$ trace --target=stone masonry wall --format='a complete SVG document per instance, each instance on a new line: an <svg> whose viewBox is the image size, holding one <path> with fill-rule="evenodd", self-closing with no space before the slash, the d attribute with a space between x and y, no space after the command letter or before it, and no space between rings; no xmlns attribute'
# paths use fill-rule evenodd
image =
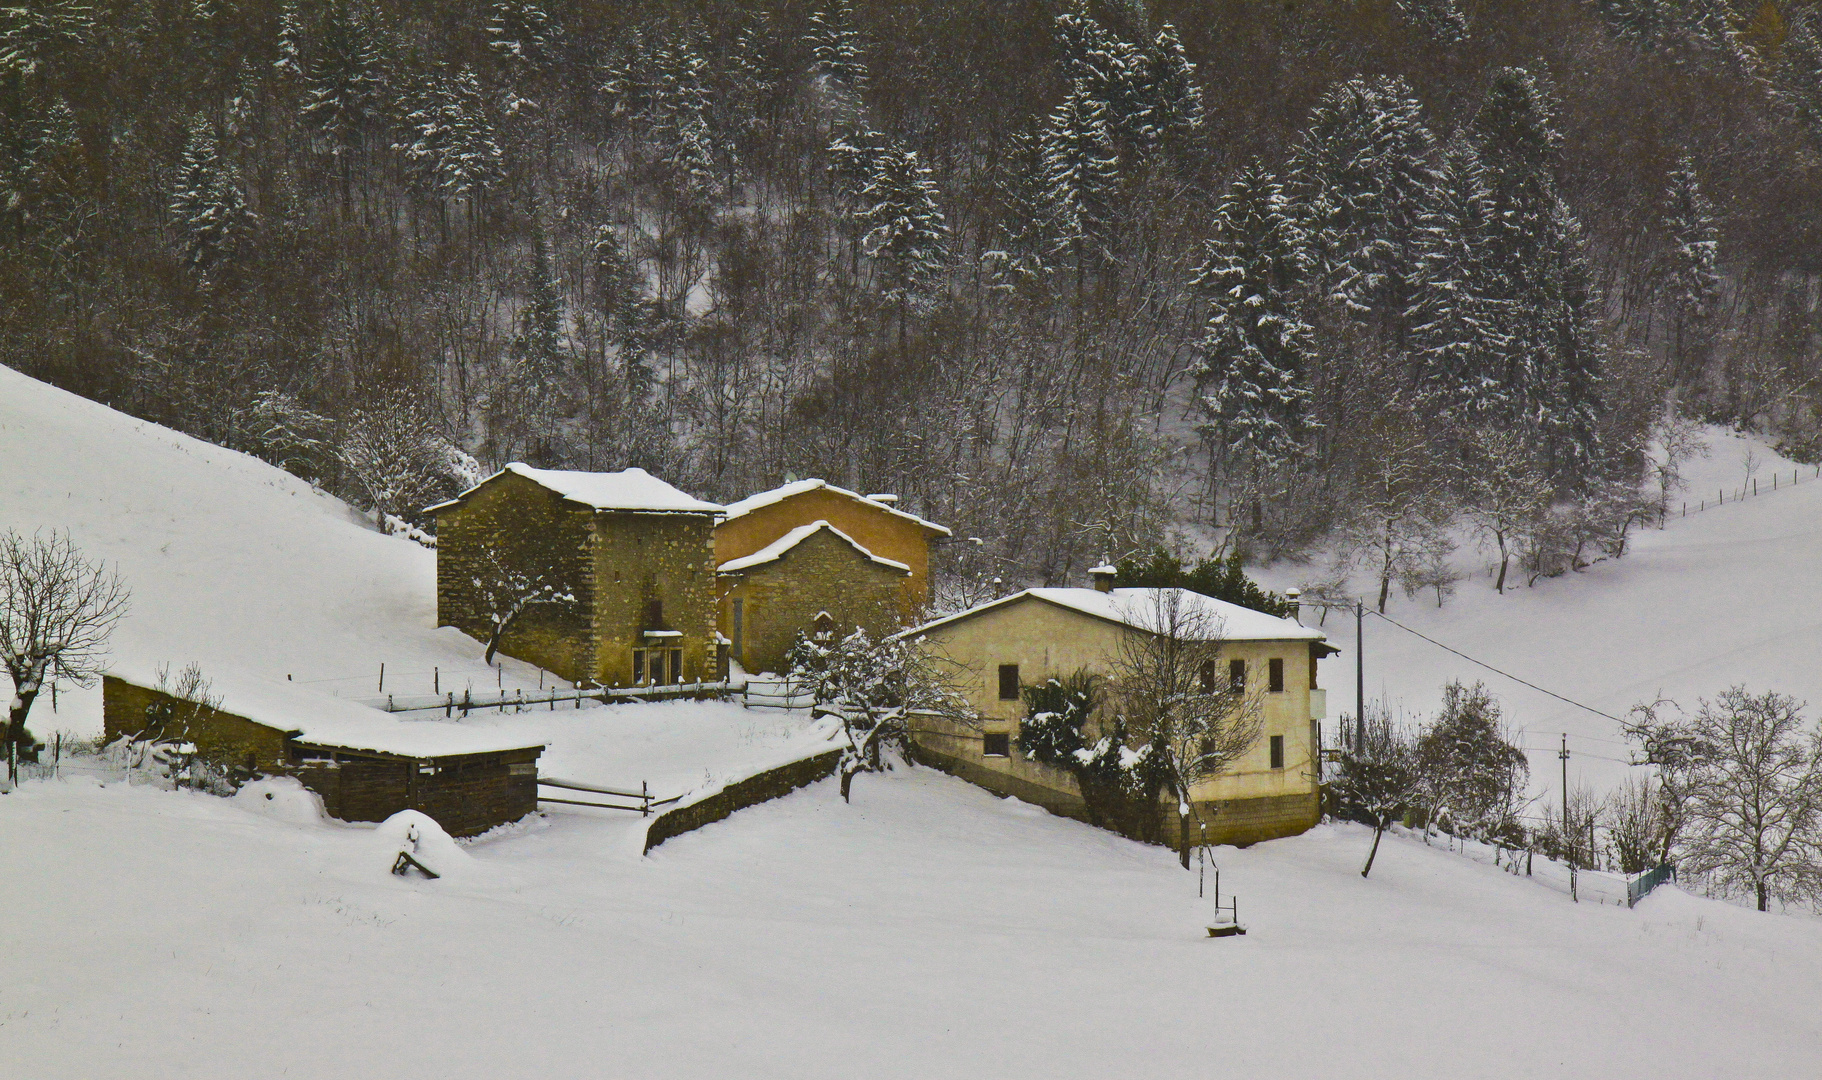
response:
<svg viewBox="0 0 1822 1080"><path fill-rule="evenodd" d="M681 632L664 646L683 649L685 682L712 680L719 677L714 644L715 622L713 519L709 514L602 512L595 514L592 560L595 583L594 623L599 637L590 675L603 686L623 686L631 684L633 650L659 644L642 636L649 628ZM653 600L660 604L659 625L648 625Z"/></svg>
<svg viewBox="0 0 1822 1080"><path fill-rule="evenodd" d="M776 560L723 578L728 585L721 602L723 633L733 636L732 603L739 599L743 605L741 649L736 657L748 671L784 672L786 659L800 632L809 632L818 614L825 610L831 615L837 635L844 635L861 626L877 638L900 629L902 608L899 590L906 574L868 559L834 534L822 529Z"/></svg>
<svg viewBox="0 0 1822 1080"><path fill-rule="evenodd" d="M199 706L164 693L111 676L103 676L104 733L109 741L125 736L138 736L147 729L148 711L156 705L172 706L178 717L187 719L180 731L164 730L159 737L196 744L198 756L217 765L254 772L278 772L286 762L285 733L230 713Z"/></svg>

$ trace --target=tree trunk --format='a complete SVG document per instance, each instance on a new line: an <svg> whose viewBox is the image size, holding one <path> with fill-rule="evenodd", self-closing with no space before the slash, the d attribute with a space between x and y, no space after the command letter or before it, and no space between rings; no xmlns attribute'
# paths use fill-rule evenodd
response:
<svg viewBox="0 0 1822 1080"><path fill-rule="evenodd" d="M1383 615L1387 604L1391 577L1389 573L1381 574L1377 609L1379 614Z"/></svg>
<svg viewBox="0 0 1822 1080"><path fill-rule="evenodd" d="M1361 872L1363 878L1367 877L1375 860L1377 851L1385 826L1383 823L1376 826L1373 844L1370 850L1368 858Z"/></svg>
<svg viewBox="0 0 1822 1080"><path fill-rule="evenodd" d="M1755 883L1755 888L1757 903L1757 910L1764 912L1768 911L1768 890L1766 884L1762 881Z"/></svg>

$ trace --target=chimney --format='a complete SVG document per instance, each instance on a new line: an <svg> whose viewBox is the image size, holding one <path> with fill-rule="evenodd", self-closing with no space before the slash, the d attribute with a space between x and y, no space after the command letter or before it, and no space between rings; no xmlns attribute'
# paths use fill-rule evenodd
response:
<svg viewBox="0 0 1822 1080"><path fill-rule="evenodd" d="M866 496L868 500L888 506L894 506L899 500L899 496L895 494L885 493L873 493Z"/></svg>
<svg viewBox="0 0 1822 1080"><path fill-rule="evenodd" d="M1300 599L1301 593L1300 589L1294 587L1286 590L1285 595L1287 602L1293 607L1289 617L1300 624Z"/></svg>
<svg viewBox="0 0 1822 1080"><path fill-rule="evenodd" d="M1104 563L1088 570L1091 579L1093 588L1098 592L1109 593L1113 590L1116 572L1116 568L1112 565Z"/></svg>

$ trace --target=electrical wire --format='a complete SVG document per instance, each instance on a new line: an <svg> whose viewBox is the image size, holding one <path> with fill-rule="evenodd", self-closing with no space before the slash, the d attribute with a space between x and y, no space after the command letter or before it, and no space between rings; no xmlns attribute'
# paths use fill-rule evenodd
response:
<svg viewBox="0 0 1822 1080"><path fill-rule="evenodd" d="M1626 723L1619 718L1561 695L1497 668L1410 628L1376 611L1367 612L1392 625L1470 662L1534 690L1573 706L1621 724Z"/></svg>

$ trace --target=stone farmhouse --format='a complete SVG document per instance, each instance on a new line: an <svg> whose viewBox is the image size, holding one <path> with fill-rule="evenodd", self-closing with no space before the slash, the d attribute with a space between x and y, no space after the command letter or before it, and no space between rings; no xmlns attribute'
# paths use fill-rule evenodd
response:
<svg viewBox="0 0 1822 1080"><path fill-rule="evenodd" d="M733 657L748 671L784 672L787 655L799 633L844 634L859 626L881 637L915 621L930 599L930 546L951 536L949 529L898 509L894 495L862 495L814 478L787 484L729 505L715 531L715 556L720 583L717 623Z"/></svg>
<svg viewBox="0 0 1822 1080"><path fill-rule="evenodd" d="M954 687L984 719L979 731L939 720L912 734L916 757L995 792L1038 804L1060 814L1090 821L1081 792L1071 773L1027 759L1016 748L1022 713L1021 687L1084 670L1104 676L1110 674L1128 636L1152 633L1148 614L1158 609L1157 589L1114 589L1111 566L1094 571L1094 588L1033 588L907 631L953 672ZM1183 590L1178 602L1221 626L1220 670L1202 672L1203 679L1222 678L1262 691L1262 730L1256 745L1229 773L1199 786L1191 795L1213 843L1245 844L1300 833L1320 821L1320 721L1325 711L1325 693L1315 688L1317 660L1336 651L1321 632L1298 623ZM1174 833L1176 815L1169 814L1167 832Z"/></svg>
<svg viewBox="0 0 1822 1080"><path fill-rule="evenodd" d="M619 687L713 681L724 674L715 625L715 520L723 507L697 499L638 468L609 473L533 469L516 462L450 501L428 508L436 517L438 542L438 622L487 641L504 606L498 586L502 576L513 578L519 592L542 593L542 600L526 604L506 626L499 650L581 685Z"/></svg>

